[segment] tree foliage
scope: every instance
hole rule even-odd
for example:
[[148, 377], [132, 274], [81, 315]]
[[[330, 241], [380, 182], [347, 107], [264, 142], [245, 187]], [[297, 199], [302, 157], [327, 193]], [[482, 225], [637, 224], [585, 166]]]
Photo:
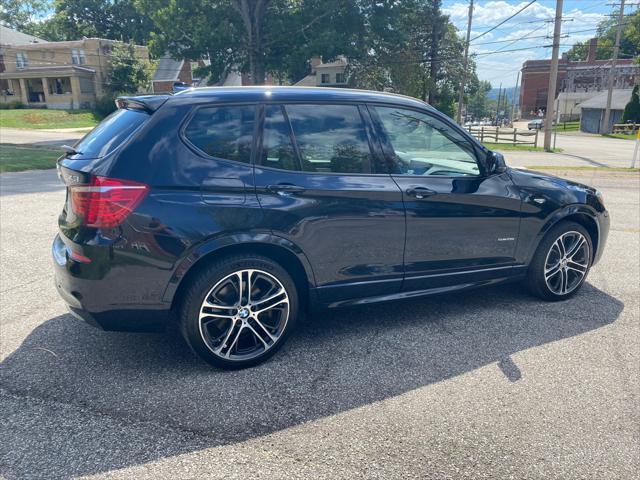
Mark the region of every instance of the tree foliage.
[[635, 123], [640, 123], [640, 106], [639, 85], [635, 85], [633, 89], [631, 98], [625, 107], [622, 118], [622, 123], [632, 122]]
[[489, 102], [488, 95], [492, 88], [490, 82], [486, 81], [480, 81], [474, 93], [469, 95], [469, 98], [467, 102], [467, 113], [471, 115], [475, 119], [485, 118], [491, 114], [493, 109], [491, 103]]
[[148, 16], [142, 11], [137, 10], [133, 0], [58, 0], [54, 2], [43, 0], [27, 0], [31, 2], [38, 2], [41, 6], [40, 11], [45, 7], [53, 10], [54, 14], [42, 21], [33, 20], [22, 26], [23, 30], [51, 41], [75, 40], [85, 37], [96, 37], [144, 44], [149, 40], [153, 24]]
[[140, 89], [148, 87], [151, 80], [152, 72], [152, 67], [151, 63], [136, 56], [135, 51], [135, 47], [133, 44], [120, 43], [114, 44], [110, 53], [111, 61], [108, 73], [106, 79], [106, 89], [113, 93], [126, 93], [130, 94], [135, 93]]
[[[2, 0], [17, 5], [32, 2], [34, 6], [45, 4], [55, 12], [45, 20], [35, 21], [33, 13], [20, 20], [30, 32], [50, 40], [69, 40], [84, 37], [100, 37], [149, 45], [155, 57], [168, 53], [177, 58], [204, 60], [206, 72], [200, 72], [216, 84], [230, 69], [248, 73], [254, 83], [262, 84], [269, 74], [286, 83], [294, 83], [310, 73], [309, 58], [320, 55], [327, 62], [342, 54], [349, 59], [348, 80], [352, 86], [397, 92], [424, 99], [452, 116], [462, 71], [463, 44], [449, 18], [442, 13], [441, 0], [112, 0], [56, 0], [52, 7], [51, 0]], [[467, 95], [473, 95], [478, 86], [474, 62], [470, 61], [467, 73]]]
[[50, 4], [50, 0], [2, 0], [0, 7], [0, 23], [16, 30], [25, 31], [37, 20], [39, 16], [45, 13]]
[[[640, 56], [640, 10], [624, 17], [620, 45], [619, 58], [635, 58]], [[603, 20], [598, 25], [596, 37], [598, 41], [597, 45], [596, 56], [596, 60], [604, 60], [612, 58], [618, 21], [618, 14], [615, 14], [610, 17]], [[589, 44], [589, 40], [575, 43], [567, 53], [570, 59], [576, 61], [583, 61], [587, 59]]]

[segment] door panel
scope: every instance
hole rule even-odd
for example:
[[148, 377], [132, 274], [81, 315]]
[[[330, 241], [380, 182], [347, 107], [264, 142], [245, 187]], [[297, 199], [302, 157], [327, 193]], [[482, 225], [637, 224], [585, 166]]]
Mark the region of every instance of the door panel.
[[[255, 185], [265, 222], [275, 234], [288, 239], [301, 248], [312, 265], [320, 301], [326, 302], [398, 292], [403, 278], [403, 255], [405, 228], [405, 215], [401, 192], [389, 174], [369, 174], [372, 162], [369, 141], [358, 106], [348, 105], [329, 112], [326, 106], [307, 106], [281, 111], [279, 106], [267, 106], [265, 115], [264, 148], [255, 168]], [[292, 123], [300, 143], [294, 144], [296, 161], [292, 161], [287, 134]], [[292, 170], [297, 165], [310, 171]], [[281, 165], [285, 168], [271, 168], [265, 165]], [[339, 173], [340, 168], [350, 172]]]
[[[513, 189], [508, 174], [503, 174], [485, 178], [421, 178], [393, 176], [403, 191], [407, 215], [407, 235], [405, 257], [405, 289], [410, 290], [428, 288], [464, 282], [464, 278], [457, 275], [448, 279], [443, 276], [428, 277], [431, 275], [509, 266], [513, 264], [518, 233], [520, 212], [520, 199]], [[420, 199], [405, 192], [417, 186], [427, 188], [435, 193]], [[504, 274], [504, 269], [493, 270], [498, 277]]]
[[504, 276], [513, 266], [519, 226], [521, 202], [508, 174], [484, 176], [482, 165], [477, 162], [474, 145], [454, 127], [426, 112], [376, 106], [373, 113], [377, 128], [381, 130], [383, 148], [396, 173], [392, 175], [402, 192], [407, 214], [407, 229], [405, 253], [405, 275], [404, 290], [419, 290]]

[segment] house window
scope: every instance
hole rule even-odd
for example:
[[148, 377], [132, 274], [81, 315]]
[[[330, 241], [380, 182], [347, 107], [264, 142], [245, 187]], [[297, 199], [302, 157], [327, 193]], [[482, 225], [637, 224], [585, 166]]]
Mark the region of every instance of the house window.
[[28, 67], [28, 61], [26, 53], [21, 52], [17, 52], [19, 53], [16, 53], [16, 68], [19, 69], [24, 69]]
[[322, 84], [326, 84], [330, 83], [330, 74], [321, 74], [321, 82]]
[[345, 77], [344, 73], [336, 73], [336, 83], [345, 83]]
[[72, 64], [77, 65], [82, 65], [86, 63], [86, 61], [85, 54], [83, 49], [72, 49]]
[[79, 77], [80, 91], [82, 93], [88, 94], [92, 94], [95, 93], [94, 84], [94, 83], [91, 78], [83, 77]]
[[64, 77], [62, 78], [49, 78], [48, 81], [49, 89], [49, 93], [55, 95], [70, 94], [71, 90], [70, 77]]

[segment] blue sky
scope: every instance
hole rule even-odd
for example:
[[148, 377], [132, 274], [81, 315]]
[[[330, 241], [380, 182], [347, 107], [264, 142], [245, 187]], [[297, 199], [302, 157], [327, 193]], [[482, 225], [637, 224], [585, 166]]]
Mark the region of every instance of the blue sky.
[[[544, 22], [555, 17], [556, 0], [539, 0], [497, 29], [471, 43], [470, 52], [480, 54], [476, 59], [479, 79], [490, 81], [495, 88], [502, 82], [503, 87], [515, 86], [518, 70], [525, 60], [551, 58], [551, 48], [542, 48], [552, 43], [553, 22]], [[564, 0], [562, 34], [568, 36], [561, 39], [561, 52], [568, 50], [574, 42], [588, 39], [595, 35], [597, 23], [612, 12], [612, 6], [605, 0]], [[475, 0], [471, 38], [484, 32], [508, 17], [527, 4], [530, 0]], [[461, 35], [466, 34], [468, 7], [468, 0], [443, 0], [443, 9], [459, 30]], [[523, 50], [492, 54], [498, 49], [508, 50], [523, 49]], [[634, 11], [638, 6], [625, 8], [625, 13]], [[516, 40], [524, 36], [533, 38], [522, 40]]]

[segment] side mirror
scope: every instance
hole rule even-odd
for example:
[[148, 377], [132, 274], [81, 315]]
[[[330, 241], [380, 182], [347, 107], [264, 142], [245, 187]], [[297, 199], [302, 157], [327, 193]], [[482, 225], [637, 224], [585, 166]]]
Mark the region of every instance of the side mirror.
[[487, 157], [486, 166], [487, 164], [487, 172], [489, 175], [502, 173], [507, 170], [507, 166], [503, 155], [497, 152], [490, 151]]

